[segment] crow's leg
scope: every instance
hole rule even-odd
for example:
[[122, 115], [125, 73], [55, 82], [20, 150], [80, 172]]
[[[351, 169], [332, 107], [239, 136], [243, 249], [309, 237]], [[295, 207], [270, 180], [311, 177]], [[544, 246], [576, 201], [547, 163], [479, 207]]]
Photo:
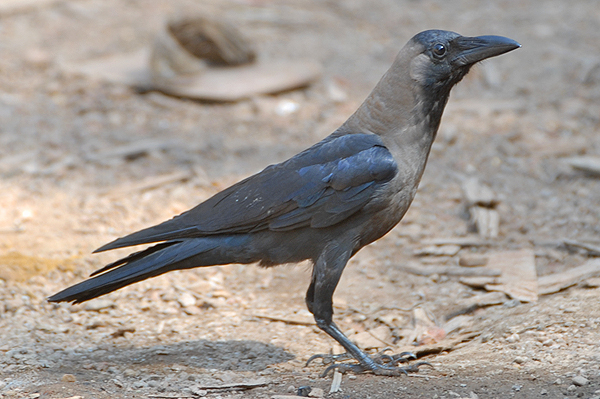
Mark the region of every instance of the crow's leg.
[[[333, 310], [332, 297], [345, 266], [352, 255], [352, 249], [340, 240], [327, 246], [315, 263], [311, 281], [306, 297], [306, 303], [309, 310], [314, 316], [317, 326], [333, 338], [356, 360], [359, 364], [333, 364], [324, 371], [323, 376], [333, 369], [343, 372], [349, 371], [357, 373], [370, 372], [379, 375], [397, 376], [417, 371], [419, 366], [427, 363], [420, 363], [406, 367], [397, 367], [397, 364], [406, 360], [402, 354], [398, 357], [386, 355], [372, 358], [362, 351], [343, 334], [332, 320]], [[317, 358], [329, 358], [327, 354], [310, 357], [309, 362]]]

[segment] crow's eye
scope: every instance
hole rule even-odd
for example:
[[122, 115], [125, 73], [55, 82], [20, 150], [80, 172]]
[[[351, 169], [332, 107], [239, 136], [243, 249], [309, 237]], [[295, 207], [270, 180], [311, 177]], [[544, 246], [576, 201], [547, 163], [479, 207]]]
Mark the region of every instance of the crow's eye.
[[438, 43], [434, 45], [432, 49], [433, 54], [436, 58], [440, 58], [444, 57], [447, 51], [446, 47], [442, 44], [440, 43]]

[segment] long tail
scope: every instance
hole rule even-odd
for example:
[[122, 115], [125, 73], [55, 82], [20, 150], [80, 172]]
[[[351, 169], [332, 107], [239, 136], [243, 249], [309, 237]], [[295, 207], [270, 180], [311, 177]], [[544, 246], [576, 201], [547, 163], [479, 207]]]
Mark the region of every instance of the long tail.
[[187, 239], [180, 241], [170, 241], [158, 244], [139, 252], [134, 253], [126, 257], [108, 265], [92, 274], [92, 278], [67, 288], [49, 298], [49, 302], [60, 302], [67, 301], [75, 303], [80, 303], [111, 292], [131, 284], [175, 270], [204, 266], [232, 263], [236, 262], [235, 256], [228, 250], [238, 246], [244, 242], [243, 237], [237, 237], [237, 241], [231, 237], [205, 238]]

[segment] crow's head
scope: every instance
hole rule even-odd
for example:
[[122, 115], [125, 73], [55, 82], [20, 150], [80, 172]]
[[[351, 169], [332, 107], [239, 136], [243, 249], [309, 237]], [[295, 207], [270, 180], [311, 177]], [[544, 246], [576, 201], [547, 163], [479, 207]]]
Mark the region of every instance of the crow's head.
[[409, 68], [411, 78], [420, 86], [432, 95], [439, 95], [447, 92], [466, 75], [472, 65], [487, 58], [500, 55], [520, 47], [520, 44], [513, 40], [499, 36], [490, 36], [468, 37], [462, 36], [454, 32], [439, 30], [428, 30], [415, 35], [409, 42], [406, 49], [412, 55]]

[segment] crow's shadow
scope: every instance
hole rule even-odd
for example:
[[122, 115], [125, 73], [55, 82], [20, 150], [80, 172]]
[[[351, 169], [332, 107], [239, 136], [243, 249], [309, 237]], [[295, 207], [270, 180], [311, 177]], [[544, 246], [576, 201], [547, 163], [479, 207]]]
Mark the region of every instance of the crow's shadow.
[[83, 353], [71, 353], [65, 356], [61, 360], [62, 365], [68, 364], [97, 364], [102, 363], [121, 366], [141, 364], [145, 365], [176, 364], [199, 368], [239, 371], [262, 371], [270, 365], [289, 361], [294, 358], [292, 354], [277, 346], [256, 341], [242, 340], [219, 341], [197, 340], [147, 347], [115, 347], [108, 349], [89, 350]]

